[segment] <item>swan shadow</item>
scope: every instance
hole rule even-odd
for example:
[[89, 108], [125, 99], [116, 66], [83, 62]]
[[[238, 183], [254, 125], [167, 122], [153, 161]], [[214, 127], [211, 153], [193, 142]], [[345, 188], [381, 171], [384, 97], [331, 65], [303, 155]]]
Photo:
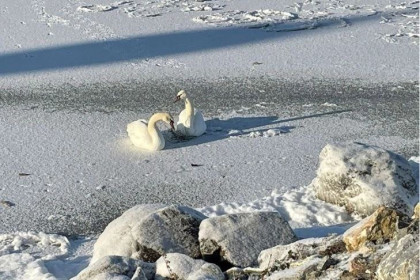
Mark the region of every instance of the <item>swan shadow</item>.
[[[326, 116], [328, 115], [339, 114], [353, 111], [350, 109], [346, 109], [314, 114], [303, 116], [284, 119], [280, 119], [276, 116], [250, 117], [235, 117], [227, 119], [214, 118], [206, 121], [207, 127], [206, 133], [201, 136], [189, 138], [180, 136], [171, 131], [163, 131], [166, 141], [166, 145], [165, 149], [173, 149], [204, 144], [228, 138], [243, 137], [253, 137], [249, 134], [254, 132], [253, 136], [261, 136], [270, 129], [276, 134], [283, 134], [290, 133], [298, 127], [291, 125], [275, 126], [283, 123], [306, 119]], [[271, 127], [264, 128], [269, 125]]]

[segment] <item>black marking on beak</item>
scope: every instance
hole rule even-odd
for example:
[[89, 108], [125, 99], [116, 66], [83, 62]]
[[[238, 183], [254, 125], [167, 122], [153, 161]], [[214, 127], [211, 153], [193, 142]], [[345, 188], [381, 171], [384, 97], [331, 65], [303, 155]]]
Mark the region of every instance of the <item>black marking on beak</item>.
[[172, 130], [175, 130], [174, 123], [174, 122], [171, 118], [170, 123], [170, 125]]
[[180, 96], [177, 96], [174, 102], [175, 103], [179, 101], [181, 99]]

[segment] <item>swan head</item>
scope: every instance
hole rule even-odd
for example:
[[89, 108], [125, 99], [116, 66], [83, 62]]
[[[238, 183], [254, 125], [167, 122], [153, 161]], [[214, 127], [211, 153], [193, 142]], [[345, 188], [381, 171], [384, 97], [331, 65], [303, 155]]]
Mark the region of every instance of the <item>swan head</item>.
[[182, 99], [185, 99], [187, 96], [186, 92], [184, 91], [186, 90], [182, 90], [178, 92], [175, 100], [174, 103]]
[[172, 116], [168, 113], [163, 113], [162, 120], [170, 125], [172, 130], [175, 130], [174, 124], [174, 120]]

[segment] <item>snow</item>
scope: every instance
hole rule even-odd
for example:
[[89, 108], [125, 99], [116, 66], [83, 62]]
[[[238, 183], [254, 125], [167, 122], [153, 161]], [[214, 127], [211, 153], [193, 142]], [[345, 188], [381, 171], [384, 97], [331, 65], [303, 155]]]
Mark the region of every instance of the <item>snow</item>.
[[222, 272], [219, 267], [214, 264], [206, 263], [205, 261], [201, 260], [194, 259], [185, 255], [177, 253], [170, 253], [160, 258], [156, 262], [156, 279], [158, 280], [171, 278], [174, 274], [180, 279], [213, 279], [215, 280], [220, 279], [224, 279], [224, 276]]
[[192, 1], [162, 0], [139, 3], [135, 1], [110, 2], [97, 0], [88, 3], [78, 0], [60, 3], [52, 0], [13, 1], [8, 0], [1, 5], [0, 25], [6, 27], [0, 30], [2, 41], [0, 48], [0, 88], [24, 88], [29, 86], [66, 83], [70, 85], [137, 80], [147, 80], [156, 76], [177, 79], [185, 77], [203, 78], [257, 76], [281, 77], [296, 80], [312, 78], [347, 79], [360, 79], [366, 81], [415, 81], [418, 77], [418, 2], [387, 0], [306, 1], [298, 3], [294, 1], [231, 1], [225, 0], [200, 2]]
[[[418, 90], [418, 2], [393, 0], [295, 1], [214, 0], [205, 2], [168, 0], [146, 1], [102, 1], [4, 0], [0, 5], [0, 128], [0, 234], [0, 279], [70, 279], [89, 264], [99, 230], [132, 206], [142, 203], [177, 203], [195, 207], [209, 216], [252, 211], [277, 211], [288, 220], [299, 237], [321, 237], [333, 232], [340, 234], [359, 218], [348, 216], [343, 209], [315, 199], [308, 185], [315, 176], [319, 151], [327, 144], [357, 141], [416, 156], [410, 162], [418, 177], [418, 127], [418, 108], [415, 116], [407, 116], [419, 102], [409, 89]], [[182, 142], [169, 138], [166, 149], [157, 154], [140, 152], [129, 143], [125, 130], [127, 122], [148, 117], [158, 109], [176, 112], [179, 108], [168, 104], [173, 95], [186, 85], [204, 90], [192, 93], [208, 124], [207, 134], [195, 139]], [[335, 84], [347, 80], [334, 94], [307, 90], [325, 83]], [[294, 93], [302, 94], [302, 100], [289, 94], [286, 82], [299, 83]], [[390, 103], [382, 103], [368, 96], [384, 96]], [[360, 87], [360, 96], [354, 89], [371, 82], [380, 87]], [[272, 88], [265, 80], [283, 79]]]
[[227, 214], [247, 212], [260, 211], [272, 212], [273, 211], [278, 212], [288, 221], [292, 228], [299, 228], [315, 226], [325, 226], [352, 222], [354, 219], [341, 207], [326, 203], [320, 200], [315, 198], [314, 194], [311, 188], [305, 187], [301, 187], [283, 193], [275, 189], [269, 196], [247, 203], [222, 203], [217, 205], [204, 207], [200, 209], [202, 213], [209, 217]]
[[74, 276], [80, 271], [88, 265], [92, 253], [93, 245], [97, 238], [86, 237], [79, 239], [73, 239], [69, 240], [65, 237], [61, 235], [29, 232], [17, 232], [0, 235], [0, 278], [13, 280], [36, 279], [46, 279], [50, 280], [63, 279], [68, 279]]

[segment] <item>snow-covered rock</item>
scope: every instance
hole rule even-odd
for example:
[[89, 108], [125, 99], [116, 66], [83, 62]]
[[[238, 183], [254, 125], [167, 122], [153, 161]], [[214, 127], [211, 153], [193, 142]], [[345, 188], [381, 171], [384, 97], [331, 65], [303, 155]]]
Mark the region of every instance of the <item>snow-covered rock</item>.
[[282, 270], [275, 272], [266, 278], [268, 280], [279, 280], [277, 279], [287, 280], [306, 279], [306, 275], [317, 270], [321, 262], [323, 262], [323, 259], [314, 256], [306, 259], [297, 265], [284, 270]]
[[405, 223], [406, 227], [409, 223], [409, 218], [396, 210], [384, 207], [380, 207], [370, 216], [364, 219], [346, 231], [342, 237], [348, 251], [355, 251], [360, 249], [368, 242], [372, 242], [376, 244], [379, 244], [388, 242], [397, 236], [397, 232], [399, 228], [399, 223]]
[[377, 270], [377, 276], [379, 280], [407, 279], [419, 279], [419, 241], [418, 232], [415, 234], [409, 234], [400, 239], [394, 246], [391, 251], [387, 253], [380, 263]]
[[415, 178], [417, 185], [419, 185], [419, 170], [420, 156], [416, 156], [418, 157], [411, 157], [408, 161], [412, 169], [414, 178]]
[[318, 198], [327, 202], [344, 206], [349, 213], [355, 212], [364, 216], [372, 214], [379, 206], [383, 205], [397, 209], [406, 214], [411, 214], [414, 206], [418, 199], [418, 188], [409, 163], [402, 157], [396, 154], [380, 148], [357, 143], [336, 146], [332, 145], [325, 146], [321, 152], [320, 157], [320, 165], [317, 171], [317, 177], [313, 180], [312, 185]]
[[259, 268], [264, 269], [268, 269], [289, 267], [293, 263], [300, 261], [308, 257], [315, 255], [319, 255], [323, 256], [327, 255], [326, 251], [331, 249], [333, 246], [337, 247], [337, 244], [342, 243], [342, 236], [329, 236], [331, 237], [319, 238], [312, 238], [300, 240], [289, 244], [283, 245], [278, 245], [274, 247], [261, 251], [258, 257]]
[[117, 279], [125, 279], [124, 277], [131, 279], [135, 277], [138, 279], [153, 279], [155, 272], [155, 263], [147, 263], [142, 261], [120, 256], [105, 256], [89, 266], [78, 274], [75, 280], [84, 280]]
[[198, 239], [198, 233], [200, 222], [207, 217], [195, 210], [188, 207], [180, 206], [171, 206], [165, 207], [161, 205], [138, 205], [126, 211], [123, 215], [111, 222], [100, 236], [94, 247], [94, 251], [91, 263], [106, 255], [119, 255], [152, 262], [156, 261], [163, 253], [176, 252], [186, 254], [194, 258], [201, 257]]
[[317, 253], [317, 247], [311, 244], [307, 244], [298, 241], [293, 243], [285, 245], [280, 245], [264, 250], [259, 254], [258, 259], [259, 267], [264, 269], [269, 268], [273, 266], [282, 266], [283, 264], [287, 265], [291, 262], [295, 261], [299, 259], [304, 259]]
[[287, 222], [276, 212], [255, 212], [253, 213], [241, 213], [209, 218], [203, 221], [200, 226], [199, 237], [201, 253], [204, 259], [221, 265], [221, 267], [227, 268], [232, 266], [243, 267], [247, 267], [256, 263], [259, 253], [263, 250], [281, 244], [288, 244], [297, 240], [297, 238]]
[[208, 263], [202, 260], [193, 259], [187, 255], [176, 253], [169, 253], [159, 258], [156, 263], [156, 273], [155, 280], [171, 279], [200, 280], [198, 279], [215, 280], [221, 280], [225, 279], [224, 275], [218, 266], [214, 264]]

